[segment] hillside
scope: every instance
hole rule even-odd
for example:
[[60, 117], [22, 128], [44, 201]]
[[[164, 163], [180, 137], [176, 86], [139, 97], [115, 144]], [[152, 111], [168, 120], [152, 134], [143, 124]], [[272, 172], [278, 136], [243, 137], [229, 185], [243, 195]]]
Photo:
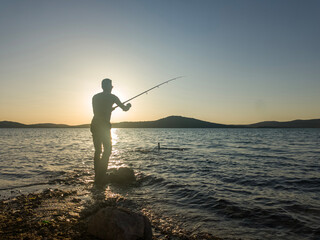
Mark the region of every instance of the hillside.
[[311, 120], [297, 120], [284, 122], [272, 121], [261, 122], [253, 124], [247, 125], [247, 127], [262, 128], [320, 128], [320, 119], [313, 119]]
[[124, 122], [112, 124], [112, 127], [117, 128], [216, 128], [231, 127], [227, 125], [213, 123], [200, 120], [192, 118], [188, 118], [179, 116], [170, 116], [165, 118], [154, 121], [134, 122]]
[[27, 125], [16, 122], [7, 121], [3, 121], [1, 122], [0, 123], [0, 128], [23, 128], [29, 126]]
[[[74, 127], [76, 126], [72, 126], [64, 124], [57, 124], [49, 123], [31, 124], [24, 124], [16, 122], [8, 121], [4, 121], [0, 122], [0, 128], [69, 128]], [[89, 126], [88, 124], [87, 126]]]

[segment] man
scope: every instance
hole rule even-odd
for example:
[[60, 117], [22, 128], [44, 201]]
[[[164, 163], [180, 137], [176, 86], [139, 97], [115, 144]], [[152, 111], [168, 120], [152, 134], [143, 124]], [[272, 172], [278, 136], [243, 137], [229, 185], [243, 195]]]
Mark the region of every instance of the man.
[[[111, 114], [113, 110], [113, 103], [117, 104], [122, 110], [127, 111], [131, 108], [131, 104], [124, 105], [119, 99], [119, 98], [111, 93], [113, 87], [111, 79], [104, 79], [101, 86], [104, 91], [93, 96], [92, 101], [93, 111], [94, 115], [92, 120], [90, 129], [92, 133], [94, 146], [95, 150], [94, 159], [94, 163], [95, 177], [96, 181], [101, 180], [106, 171], [108, 167], [109, 158], [111, 154], [112, 149], [111, 136], [111, 126], [110, 122]], [[102, 145], [103, 147], [103, 154], [102, 151]]]

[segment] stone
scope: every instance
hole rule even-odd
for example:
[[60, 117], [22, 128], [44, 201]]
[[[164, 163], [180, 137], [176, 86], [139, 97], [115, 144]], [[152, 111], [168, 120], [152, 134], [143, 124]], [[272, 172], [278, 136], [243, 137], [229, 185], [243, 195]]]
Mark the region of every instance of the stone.
[[110, 207], [106, 207], [99, 210], [97, 213], [90, 217], [88, 224], [88, 232], [99, 239], [112, 240], [152, 240], [152, 230], [151, 225], [149, 219], [145, 216], [141, 214], [132, 212], [128, 210], [124, 209]]
[[130, 184], [136, 182], [136, 178], [133, 169], [126, 167], [121, 167], [119, 168], [114, 168], [110, 169], [108, 174], [106, 176], [106, 181], [109, 182], [121, 184]]

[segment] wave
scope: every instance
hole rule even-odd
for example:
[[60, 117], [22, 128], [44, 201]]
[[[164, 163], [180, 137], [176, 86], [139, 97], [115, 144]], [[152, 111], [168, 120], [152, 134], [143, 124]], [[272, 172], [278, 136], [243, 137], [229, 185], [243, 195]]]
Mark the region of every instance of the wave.
[[[146, 176], [140, 179], [147, 185], [155, 185], [154, 187], [166, 189], [167, 200], [167, 204], [173, 203], [181, 208], [189, 209], [190, 208], [203, 210], [211, 214], [218, 215], [226, 219], [231, 219], [246, 227], [265, 228], [276, 228], [285, 231], [305, 234], [310, 233], [317, 234], [319, 228], [310, 226], [300, 218], [291, 213], [292, 208], [300, 208], [302, 215], [304, 210], [309, 209], [311, 212], [313, 208], [288, 201], [286, 207], [275, 206], [269, 207], [266, 205], [262, 207], [252, 204], [252, 206], [229, 200], [232, 198], [223, 198], [215, 196], [215, 191], [205, 192], [198, 190], [194, 186], [182, 183], [177, 181], [173, 182], [152, 176]], [[205, 219], [207, 217], [194, 215], [193, 218]], [[242, 193], [250, 195], [248, 191], [245, 192], [238, 190]], [[301, 184], [308, 183], [301, 180]], [[313, 185], [318, 180], [314, 179], [315, 182], [312, 181]]]

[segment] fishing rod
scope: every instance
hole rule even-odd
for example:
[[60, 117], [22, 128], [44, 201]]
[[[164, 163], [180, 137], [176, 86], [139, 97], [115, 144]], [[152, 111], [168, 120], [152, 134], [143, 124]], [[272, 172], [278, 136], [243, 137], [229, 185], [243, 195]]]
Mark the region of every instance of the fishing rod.
[[[181, 76], [177, 77], [170, 79], [155, 86], [135, 96], [129, 99], [122, 103], [124, 104], [144, 94], [146, 94], [150, 91], [161, 86], [162, 85], [170, 82], [183, 77], [185, 76]], [[116, 106], [112, 109], [114, 110], [119, 106]]]

